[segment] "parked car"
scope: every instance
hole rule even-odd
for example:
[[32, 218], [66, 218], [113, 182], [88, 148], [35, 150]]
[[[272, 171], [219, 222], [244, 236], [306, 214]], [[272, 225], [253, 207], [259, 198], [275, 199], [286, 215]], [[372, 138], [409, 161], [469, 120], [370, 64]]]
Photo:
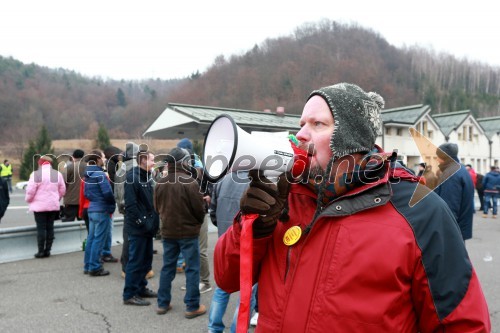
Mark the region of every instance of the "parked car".
[[22, 190], [26, 190], [26, 189], [28, 185], [28, 181], [21, 181], [17, 183], [16, 183], [15, 187], [18, 189]]

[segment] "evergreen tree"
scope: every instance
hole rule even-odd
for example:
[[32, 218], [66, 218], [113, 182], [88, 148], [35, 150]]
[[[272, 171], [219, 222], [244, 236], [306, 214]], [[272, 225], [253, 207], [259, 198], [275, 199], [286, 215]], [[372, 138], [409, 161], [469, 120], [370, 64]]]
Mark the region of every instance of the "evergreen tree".
[[52, 141], [45, 126], [42, 126], [37, 139], [35, 143], [36, 153], [40, 155], [50, 154], [54, 155], [54, 149], [52, 146]]
[[106, 129], [104, 126], [105, 125], [100, 124], [99, 127], [97, 136], [96, 145], [99, 149], [103, 150], [111, 145], [110, 139]]
[[127, 105], [126, 98], [125, 100], [125, 95], [122, 89], [120, 88], [118, 88], [116, 95], [117, 101], [119, 106], [124, 107]]
[[31, 173], [35, 169], [36, 163], [34, 158], [36, 154], [35, 143], [31, 141], [30, 139], [28, 148], [25, 151], [23, 155], [22, 162], [20, 166], [20, 179], [23, 180], [28, 180]]
[[[37, 163], [40, 156], [45, 155], [51, 155], [54, 157], [54, 150], [51, 139], [45, 126], [42, 127], [35, 141], [29, 141], [29, 145], [27, 149], [24, 153], [22, 162], [20, 168], [20, 179], [24, 180], [28, 180], [31, 173], [39, 167]], [[53, 166], [57, 167], [57, 162], [54, 158]]]

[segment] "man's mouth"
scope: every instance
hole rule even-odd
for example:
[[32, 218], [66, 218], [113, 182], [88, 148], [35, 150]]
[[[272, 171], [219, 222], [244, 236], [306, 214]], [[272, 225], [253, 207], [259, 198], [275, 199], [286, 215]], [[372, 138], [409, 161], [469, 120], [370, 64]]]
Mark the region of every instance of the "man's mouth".
[[302, 150], [306, 151], [309, 156], [315, 156], [316, 154], [316, 150], [313, 143], [300, 143], [298, 147]]

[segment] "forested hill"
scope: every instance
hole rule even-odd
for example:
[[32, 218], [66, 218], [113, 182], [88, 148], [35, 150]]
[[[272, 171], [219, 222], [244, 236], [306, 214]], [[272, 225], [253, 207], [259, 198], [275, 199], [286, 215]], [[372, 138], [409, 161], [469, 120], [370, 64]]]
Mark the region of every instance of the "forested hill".
[[26, 140], [37, 134], [39, 126], [45, 123], [53, 139], [78, 138], [95, 138], [99, 124], [105, 124], [112, 138], [137, 138], [163, 110], [168, 102], [257, 110], [272, 109], [282, 105], [288, 113], [300, 113], [310, 90], [342, 81], [357, 83], [367, 91], [376, 91], [386, 99], [386, 108], [425, 103], [431, 105], [434, 113], [471, 109], [476, 117], [500, 116], [500, 68], [418, 48], [395, 48], [376, 32], [354, 25], [346, 25], [328, 21], [300, 26], [289, 36], [266, 40], [245, 53], [225, 58], [220, 55], [204, 73], [197, 72], [182, 80], [113, 81], [86, 77], [70, 70], [41, 67], [34, 64], [24, 64], [14, 59], [0, 57], [0, 129], [4, 140]]

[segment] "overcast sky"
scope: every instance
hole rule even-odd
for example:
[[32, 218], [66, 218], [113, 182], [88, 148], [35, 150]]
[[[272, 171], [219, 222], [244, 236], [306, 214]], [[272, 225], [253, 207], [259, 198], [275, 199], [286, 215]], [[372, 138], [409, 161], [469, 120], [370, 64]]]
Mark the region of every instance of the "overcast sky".
[[436, 51], [500, 66], [500, 1], [421, 0], [416, 2], [400, 1], [336, 1], [332, 0], [298, 1], [266, 0], [242, 1], [216, 0], [172, 1], [88, 0], [84, 1], [58, 0], [9, 0], [2, 2], [0, 9], [0, 55], [52, 68], [63, 68], [73, 70], [87, 76], [97, 76], [114, 79], [179, 78], [207, 69], [218, 55], [239, 55], [268, 38], [290, 35], [298, 27], [308, 22], [317, 22], [324, 18], [344, 23], [356, 23], [379, 33], [395, 46], [419, 45]]

